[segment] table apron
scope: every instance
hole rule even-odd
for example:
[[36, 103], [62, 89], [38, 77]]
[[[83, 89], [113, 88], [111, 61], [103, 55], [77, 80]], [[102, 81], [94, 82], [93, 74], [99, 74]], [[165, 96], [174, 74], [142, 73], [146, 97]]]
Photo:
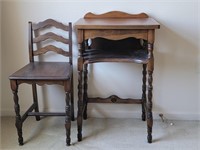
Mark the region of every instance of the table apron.
[[148, 40], [148, 30], [146, 29], [119, 29], [121, 30], [117, 29], [97, 29], [99, 30], [91, 29], [87, 29], [83, 31], [84, 37], [84, 39], [88, 39], [92, 38], [101, 37], [108, 39], [115, 40], [126, 39], [124, 38], [134, 37], [138, 39], [141, 39]]

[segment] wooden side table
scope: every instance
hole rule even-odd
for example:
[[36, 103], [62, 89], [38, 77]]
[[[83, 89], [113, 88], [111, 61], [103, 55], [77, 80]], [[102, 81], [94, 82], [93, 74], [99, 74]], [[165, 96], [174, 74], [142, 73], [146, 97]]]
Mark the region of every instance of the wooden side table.
[[[80, 19], [75, 23], [75, 27], [77, 31], [78, 43], [79, 54], [78, 61], [78, 115], [77, 119], [78, 129], [78, 141], [82, 141], [82, 120], [87, 118], [87, 103], [134, 103], [142, 105], [142, 120], [147, 120], [147, 132], [148, 134], [147, 139], [150, 144], [152, 141], [152, 127], [153, 123], [152, 108], [152, 93], [153, 85], [152, 87], [154, 65], [153, 46], [154, 43], [155, 29], [159, 29], [160, 27], [159, 23], [144, 13], [138, 14], [130, 14], [122, 12], [116, 11], [112, 11], [107, 13], [98, 15], [91, 13], [87, 13], [84, 17]], [[87, 94], [87, 68], [88, 64], [98, 62], [127, 62], [138, 63], [143, 64], [143, 79], [142, 91], [143, 91], [141, 99], [130, 99], [132, 98], [124, 99], [120, 98], [116, 95], [112, 95], [107, 98], [102, 98], [98, 97], [94, 98], [89, 98]], [[134, 46], [134, 41], [131, 42], [131, 38], [139, 39], [143, 41], [142, 49], [132, 50], [127, 50], [126, 54], [122, 47], [122, 54], [117, 51], [113, 50], [109, 51], [101, 50], [89, 50], [88, 38], [89, 39], [101, 38], [112, 40], [121, 40], [128, 39]], [[147, 76], [147, 85], [146, 82], [146, 74]]]

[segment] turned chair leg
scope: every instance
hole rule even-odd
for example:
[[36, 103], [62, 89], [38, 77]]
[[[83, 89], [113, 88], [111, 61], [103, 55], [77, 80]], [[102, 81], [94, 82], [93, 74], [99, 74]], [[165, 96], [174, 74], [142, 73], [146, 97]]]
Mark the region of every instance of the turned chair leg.
[[12, 80], [10, 81], [11, 85], [11, 88], [13, 93], [14, 105], [16, 116], [15, 125], [17, 129], [18, 137], [18, 139], [19, 145], [23, 145], [22, 129], [22, 122], [23, 124], [20, 114], [20, 107], [18, 101], [19, 101], [18, 94], [18, 86], [16, 80]]
[[66, 92], [66, 101], [65, 99], [66, 103], [66, 112], [65, 121], [66, 135], [66, 145], [69, 146], [70, 146], [71, 139], [70, 138], [71, 123], [71, 112], [70, 108], [71, 110], [70, 103], [70, 96], [69, 92]]

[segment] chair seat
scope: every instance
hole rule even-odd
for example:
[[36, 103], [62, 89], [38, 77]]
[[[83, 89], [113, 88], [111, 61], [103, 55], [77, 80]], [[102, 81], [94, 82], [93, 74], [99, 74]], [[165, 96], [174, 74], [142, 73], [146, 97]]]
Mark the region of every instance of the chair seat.
[[141, 63], [146, 64], [148, 61], [148, 51], [143, 49], [139, 49], [135, 50], [131, 49], [123, 50], [109, 50], [111, 49], [106, 50], [92, 49], [88, 49], [90, 50], [86, 50], [83, 54], [83, 57], [85, 61], [89, 63], [100, 62], [130, 62]]
[[70, 64], [71, 63], [63, 62], [31, 62], [10, 76], [9, 75], [9, 79], [22, 80], [65, 80], [69, 79], [72, 73], [72, 68]]

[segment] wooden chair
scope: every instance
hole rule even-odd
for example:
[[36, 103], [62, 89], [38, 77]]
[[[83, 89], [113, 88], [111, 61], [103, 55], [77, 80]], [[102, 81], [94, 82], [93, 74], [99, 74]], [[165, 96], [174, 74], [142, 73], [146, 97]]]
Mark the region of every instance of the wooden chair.
[[[66, 140], [66, 144], [70, 146], [70, 136], [71, 120], [74, 120], [74, 113], [73, 90], [73, 79], [72, 46], [72, 24], [68, 22], [68, 26], [51, 19], [46, 20], [36, 24], [29, 21], [29, 58], [30, 62], [25, 66], [10, 76], [9, 77], [12, 91], [14, 96], [13, 96], [15, 107], [14, 105], [16, 116], [16, 126], [18, 134], [18, 139], [19, 145], [23, 145], [22, 125], [28, 116], [35, 116], [37, 121], [39, 121], [41, 116], [65, 116]], [[36, 84], [41, 86], [45, 84], [55, 84], [63, 86], [66, 97], [65, 99], [66, 103], [65, 110], [63, 113], [59, 112], [39, 112]], [[23, 83], [32, 84], [33, 99], [33, 103], [21, 117], [20, 112], [20, 108], [18, 94], [18, 86]], [[66, 57], [66, 62], [61, 62], [39, 61], [41, 59], [41, 55], [43, 55], [48, 52], [51, 52], [48, 54], [58, 54], [62, 55]], [[57, 34], [59, 30], [62, 31], [62, 36]], [[36, 56], [39, 56], [38, 61], [34, 61]]]

